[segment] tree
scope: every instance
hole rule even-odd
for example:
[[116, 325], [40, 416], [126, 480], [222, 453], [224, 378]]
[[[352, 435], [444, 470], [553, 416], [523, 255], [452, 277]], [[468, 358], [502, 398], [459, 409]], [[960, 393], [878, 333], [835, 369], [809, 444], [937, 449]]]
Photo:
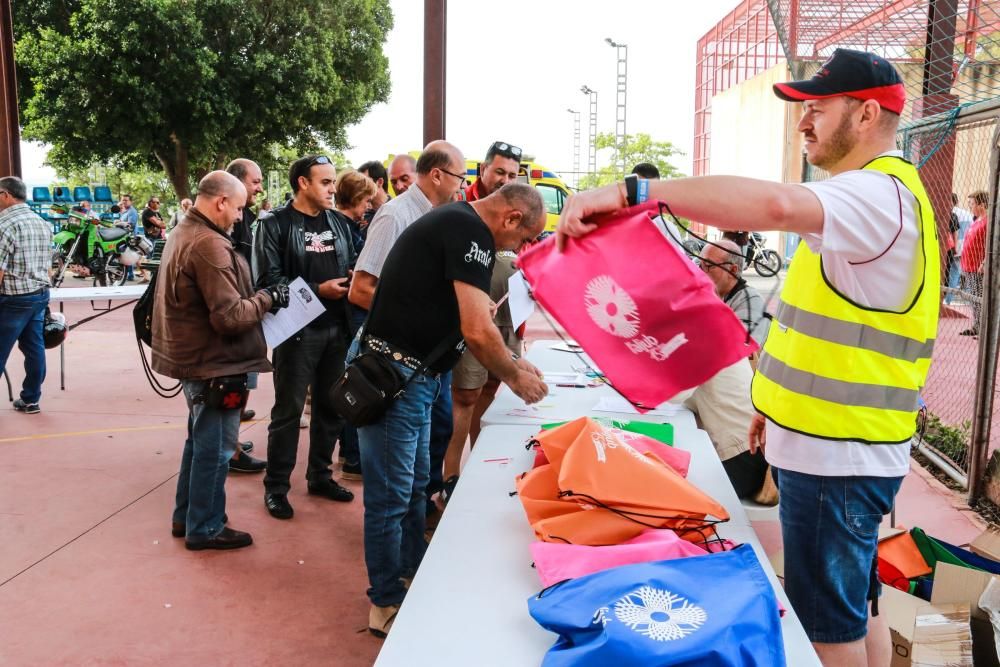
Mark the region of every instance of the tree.
[[[654, 141], [649, 134], [638, 133], [634, 135], [625, 135], [623, 155], [627, 173], [636, 164], [643, 162], [654, 164], [659, 170], [662, 178], [672, 178], [684, 176], [670, 161], [671, 157], [684, 155], [669, 142]], [[588, 174], [580, 179], [579, 188], [583, 190], [606, 185], [621, 179], [623, 175], [617, 168], [614, 162], [615, 156], [613, 150], [616, 146], [615, 136], [611, 133], [597, 133], [596, 141], [597, 150], [612, 149], [608, 154], [609, 161], [595, 174]]]
[[161, 168], [180, 199], [189, 195], [193, 180], [239, 156], [254, 157], [276, 145], [304, 152], [324, 145], [336, 150], [346, 146], [346, 127], [360, 120], [375, 103], [387, 100], [389, 89], [388, 62], [382, 48], [393, 21], [389, 7], [378, 0], [107, 0], [14, 0], [17, 36], [16, 58], [21, 77], [22, 120], [25, 138], [51, 143], [48, 161], [63, 172], [85, 168], [92, 163], [113, 164], [127, 170]]

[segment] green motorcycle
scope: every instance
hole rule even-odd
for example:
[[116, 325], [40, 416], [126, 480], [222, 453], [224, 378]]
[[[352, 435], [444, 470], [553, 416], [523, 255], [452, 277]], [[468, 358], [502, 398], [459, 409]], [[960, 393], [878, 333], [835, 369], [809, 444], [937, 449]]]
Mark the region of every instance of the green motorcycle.
[[130, 233], [128, 229], [116, 226], [113, 214], [104, 214], [99, 217], [93, 217], [65, 206], [52, 206], [52, 212], [66, 217], [59, 232], [53, 238], [52, 272], [51, 283], [53, 287], [61, 286], [66, 270], [72, 264], [85, 267], [94, 279], [93, 286], [123, 285], [126, 271], [120, 260], [120, 247], [128, 242]]

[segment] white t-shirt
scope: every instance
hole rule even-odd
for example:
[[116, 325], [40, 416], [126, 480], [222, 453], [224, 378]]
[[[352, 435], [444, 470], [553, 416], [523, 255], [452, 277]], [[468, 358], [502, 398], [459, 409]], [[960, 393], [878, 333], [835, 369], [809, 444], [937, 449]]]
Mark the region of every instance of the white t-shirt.
[[[824, 212], [823, 233], [802, 235], [810, 249], [821, 254], [826, 275], [837, 290], [861, 306], [900, 311], [910, 304], [914, 296], [911, 275], [922, 268], [922, 254], [919, 250], [920, 224], [916, 199], [908, 190], [886, 174], [872, 170], [855, 170], [840, 174], [825, 181], [802, 184], [818, 197]], [[836, 442], [812, 437], [786, 430], [768, 420], [766, 430], [766, 459], [778, 468], [814, 475], [899, 477], [906, 474], [909, 468], [910, 443], [887, 445], [870, 445], [854, 441]], [[902, 157], [901, 152], [893, 151], [883, 155]]]

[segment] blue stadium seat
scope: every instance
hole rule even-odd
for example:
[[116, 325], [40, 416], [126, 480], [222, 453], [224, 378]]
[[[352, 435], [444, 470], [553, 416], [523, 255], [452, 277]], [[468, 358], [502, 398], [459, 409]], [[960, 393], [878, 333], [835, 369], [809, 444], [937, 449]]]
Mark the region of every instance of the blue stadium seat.
[[114, 204], [115, 200], [113, 199], [112, 192], [109, 186], [101, 185], [94, 188], [94, 198], [93, 203], [103, 203]]
[[39, 204], [50, 204], [53, 200], [50, 192], [47, 187], [32, 187], [32, 202]]
[[78, 186], [73, 188], [73, 198], [75, 202], [92, 201], [91, 189], [87, 186]]
[[53, 198], [55, 202], [72, 203], [73, 201], [72, 195], [69, 187], [61, 186], [54, 187]]

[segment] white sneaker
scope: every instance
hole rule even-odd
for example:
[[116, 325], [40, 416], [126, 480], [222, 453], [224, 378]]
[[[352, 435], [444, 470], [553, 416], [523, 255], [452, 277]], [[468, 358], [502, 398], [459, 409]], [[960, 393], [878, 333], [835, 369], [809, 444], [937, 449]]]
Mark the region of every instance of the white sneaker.
[[299, 427], [304, 429], [309, 427], [309, 420], [306, 416], [302, 415], [304, 416], [300, 416]]

